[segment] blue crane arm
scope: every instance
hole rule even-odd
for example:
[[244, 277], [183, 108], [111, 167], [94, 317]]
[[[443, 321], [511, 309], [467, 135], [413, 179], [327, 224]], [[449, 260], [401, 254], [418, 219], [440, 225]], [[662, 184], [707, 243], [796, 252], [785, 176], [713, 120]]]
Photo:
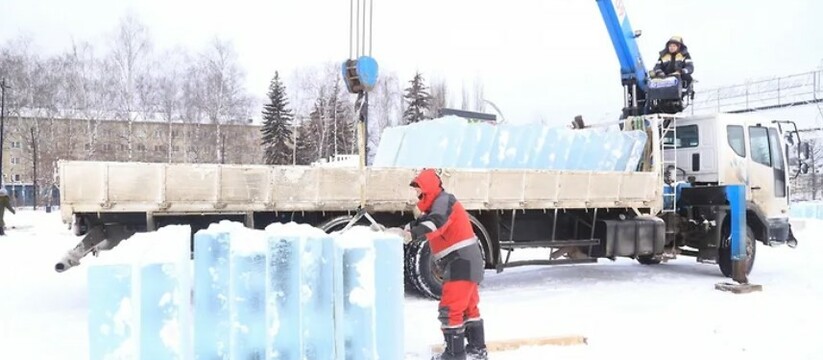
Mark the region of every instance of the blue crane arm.
[[648, 74], [639, 51], [636, 40], [636, 36], [632, 28], [623, 4], [623, 0], [596, 0], [617, 55], [621, 69], [621, 76], [625, 85], [633, 80], [641, 91], [646, 93]]

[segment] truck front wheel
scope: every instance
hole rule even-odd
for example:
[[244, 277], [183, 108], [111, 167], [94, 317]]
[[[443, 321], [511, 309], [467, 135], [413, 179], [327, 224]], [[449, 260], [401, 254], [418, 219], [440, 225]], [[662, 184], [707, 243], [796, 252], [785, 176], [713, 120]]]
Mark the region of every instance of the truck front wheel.
[[[718, 250], [718, 264], [722, 273], [726, 277], [732, 277], [732, 270], [731, 243], [729, 227], [724, 227], [723, 238], [720, 248]], [[756, 252], [756, 241], [752, 229], [747, 227], [746, 240], [746, 276], [750, 273], [753, 268]]]

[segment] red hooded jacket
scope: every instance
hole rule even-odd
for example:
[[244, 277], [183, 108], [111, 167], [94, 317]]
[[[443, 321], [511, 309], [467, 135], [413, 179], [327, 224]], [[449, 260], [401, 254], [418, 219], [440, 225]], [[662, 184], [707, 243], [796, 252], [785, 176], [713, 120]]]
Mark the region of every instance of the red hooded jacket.
[[439, 260], [460, 249], [472, 246], [477, 246], [477, 240], [470, 222], [468, 214], [460, 202], [451, 194], [443, 190], [441, 180], [433, 169], [425, 169], [412, 181], [411, 186], [420, 188], [422, 192], [417, 205], [418, 209], [423, 213], [416, 221], [411, 224], [410, 231], [414, 239], [425, 235], [429, 243], [434, 259]]

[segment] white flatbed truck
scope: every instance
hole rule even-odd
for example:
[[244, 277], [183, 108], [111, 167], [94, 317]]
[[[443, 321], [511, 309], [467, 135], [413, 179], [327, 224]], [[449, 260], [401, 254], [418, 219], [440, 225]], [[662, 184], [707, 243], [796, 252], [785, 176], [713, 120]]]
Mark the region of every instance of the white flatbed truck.
[[[788, 222], [789, 171], [784, 136], [778, 123], [766, 122], [751, 114], [723, 114], [695, 118], [658, 114], [627, 118], [616, 131], [639, 129], [648, 133], [645, 153], [636, 171], [618, 172], [534, 170], [439, 169], [446, 189], [455, 194], [469, 212], [489, 269], [501, 270], [512, 266], [590, 263], [602, 258], [631, 257], [646, 265], [657, 264], [680, 255], [695, 256], [699, 262], [718, 264], [723, 274], [731, 277], [728, 207], [724, 202], [723, 185], [744, 183], [747, 188], [747, 257], [749, 272], [753, 264], [757, 240], [766, 245], [797, 244]], [[373, 221], [388, 227], [403, 225], [412, 219], [411, 207], [415, 204], [414, 192], [408, 186], [418, 169], [398, 168], [139, 163], [64, 161], [59, 163], [62, 218], [83, 240], [54, 266], [59, 273], [77, 265], [85, 254], [110, 249], [136, 232], [151, 231], [168, 224], [190, 224], [194, 232], [224, 218], [245, 223], [247, 227], [264, 228], [271, 223], [293, 221], [313, 224], [329, 232], [339, 230], [352, 223], [367, 224]], [[406, 282], [425, 295], [438, 298], [442, 286], [425, 241], [414, 241], [406, 247]], [[508, 253], [521, 248], [546, 248], [545, 258], [521, 261], [509, 261]]]

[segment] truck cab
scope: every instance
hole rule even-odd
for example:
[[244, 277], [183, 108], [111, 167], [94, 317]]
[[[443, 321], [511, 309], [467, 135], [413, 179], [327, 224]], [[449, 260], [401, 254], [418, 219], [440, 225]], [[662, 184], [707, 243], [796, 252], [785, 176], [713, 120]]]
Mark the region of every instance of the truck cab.
[[[792, 134], [783, 134], [778, 124], [751, 113], [737, 114], [721, 113], [707, 116], [681, 118], [663, 135], [664, 159], [673, 159], [673, 164], [666, 167], [674, 172], [671, 176], [692, 187], [746, 184], [747, 212], [747, 223], [754, 233], [755, 238], [768, 245], [793, 241], [788, 219], [790, 170], [787, 165], [787, 147], [783, 138]], [[696, 202], [696, 199], [682, 199], [686, 202]]]

